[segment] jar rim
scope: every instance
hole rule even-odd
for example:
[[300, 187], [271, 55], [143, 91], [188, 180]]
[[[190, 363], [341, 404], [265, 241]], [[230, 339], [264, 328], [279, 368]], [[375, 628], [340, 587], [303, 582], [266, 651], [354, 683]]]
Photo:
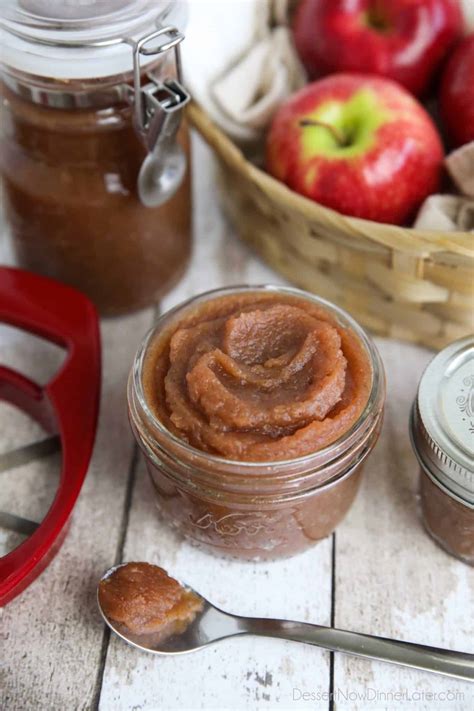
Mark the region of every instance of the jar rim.
[[[201, 293], [180, 303], [163, 314], [144, 338], [136, 354], [131, 373], [132, 386], [137, 397], [139, 405], [146, 417], [159, 432], [170, 440], [177, 452], [183, 452], [189, 457], [196, 458], [221, 467], [230, 468], [234, 467], [247, 471], [270, 468], [271, 470], [314, 463], [315, 458], [323, 458], [333, 450], [347, 449], [354, 436], [367, 422], [376, 404], [380, 399], [385, 389], [385, 378], [383, 365], [379, 352], [372, 340], [361, 326], [345, 310], [325, 299], [297, 288], [263, 284], [261, 285], [239, 285], [218, 288]], [[372, 379], [371, 390], [366, 404], [355, 423], [335, 441], [323, 448], [302, 456], [285, 460], [245, 461], [231, 459], [203, 451], [186, 442], [171, 432], [150, 409], [144, 394], [142, 380], [142, 368], [148, 347], [158, 331], [165, 323], [184, 310], [195, 304], [228, 295], [254, 292], [272, 292], [297, 297], [324, 307], [345, 327], [349, 327], [357, 334], [369, 357], [372, 370]]]

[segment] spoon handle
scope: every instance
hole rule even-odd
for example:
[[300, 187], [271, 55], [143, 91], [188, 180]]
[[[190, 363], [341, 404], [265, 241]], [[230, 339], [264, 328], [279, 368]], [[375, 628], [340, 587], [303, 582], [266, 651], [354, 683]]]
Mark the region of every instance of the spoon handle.
[[250, 619], [246, 632], [262, 636], [277, 637], [315, 645], [336, 652], [340, 652], [365, 658], [378, 660], [467, 680], [474, 681], [474, 655], [412, 643], [309, 624], [278, 620]]

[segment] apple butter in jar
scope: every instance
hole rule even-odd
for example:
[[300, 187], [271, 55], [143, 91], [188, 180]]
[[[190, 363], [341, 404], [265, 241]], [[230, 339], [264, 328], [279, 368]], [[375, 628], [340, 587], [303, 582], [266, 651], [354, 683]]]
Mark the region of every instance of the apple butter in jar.
[[410, 428], [413, 447], [420, 465], [419, 496], [421, 518], [428, 533], [445, 550], [462, 561], [474, 566], [474, 346], [474, 337], [470, 336], [453, 343], [440, 352], [431, 362], [423, 374], [413, 408]]
[[143, 452], [163, 516], [188, 539], [214, 552], [246, 559], [279, 558], [297, 553], [329, 535], [346, 514], [357, 492], [364, 463], [375, 445], [381, 427], [385, 394], [385, 379], [380, 357], [372, 341], [349, 315], [332, 304], [298, 289], [268, 287], [235, 287], [202, 294], [164, 315], [139, 348], [129, 381], [128, 397], [131, 426]]
[[0, 10], [2, 53], [1, 94], [2, 114], [0, 162], [6, 215], [16, 262], [22, 267], [62, 280], [85, 292], [105, 315], [121, 314], [143, 308], [161, 297], [184, 272], [191, 248], [191, 222], [188, 131], [181, 117], [189, 96], [181, 83], [180, 46], [186, 11], [184, 3], [171, 0], [90, 0], [79, 3], [68, 0], [8, 0]]

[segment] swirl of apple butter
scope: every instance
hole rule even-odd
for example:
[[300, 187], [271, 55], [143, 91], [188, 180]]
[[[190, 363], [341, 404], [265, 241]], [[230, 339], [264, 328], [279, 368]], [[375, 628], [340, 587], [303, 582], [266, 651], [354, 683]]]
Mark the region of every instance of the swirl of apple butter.
[[372, 378], [368, 354], [355, 333], [336, 322], [328, 311], [306, 299], [286, 295], [253, 293], [229, 295], [200, 304], [188, 318], [184, 318], [158, 348], [159, 354], [154, 362], [151, 402], [159, 418], [175, 434], [200, 450], [240, 461], [274, 461], [304, 456], [325, 447], [346, 432], [360, 415], [368, 399]]

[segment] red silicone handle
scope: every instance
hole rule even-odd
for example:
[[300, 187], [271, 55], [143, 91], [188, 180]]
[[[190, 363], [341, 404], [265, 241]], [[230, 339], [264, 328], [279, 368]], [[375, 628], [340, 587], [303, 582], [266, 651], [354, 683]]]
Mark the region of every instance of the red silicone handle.
[[20, 592], [42, 571], [58, 548], [65, 532], [65, 527], [80, 490], [87, 471], [95, 437], [100, 391], [100, 341], [96, 311], [91, 302], [79, 292], [49, 279], [16, 269], [0, 268], [0, 321], [33, 333], [66, 348], [68, 355], [58, 374], [46, 386], [41, 387], [10, 368], [0, 368], [0, 397], [27, 412], [49, 432], [59, 432], [62, 444], [62, 463], [59, 487], [49, 511], [36, 531], [18, 547], [0, 559], [0, 605], [5, 604]]

